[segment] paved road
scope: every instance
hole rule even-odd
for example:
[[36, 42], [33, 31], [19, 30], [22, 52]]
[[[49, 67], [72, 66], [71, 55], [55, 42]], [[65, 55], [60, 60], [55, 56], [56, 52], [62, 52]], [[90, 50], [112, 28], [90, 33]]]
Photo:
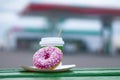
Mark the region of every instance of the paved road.
[[[75, 64], [78, 66], [76, 67], [85, 68], [92, 68], [97, 67], [95, 68], [102, 67], [108, 67], [106, 68], [111, 67], [109, 68], [114, 67], [120, 67], [120, 56], [114, 56], [104, 55], [100, 55], [80, 54], [70, 55], [66, 54], [68, 55], [64, 55], [63, 62], [63, 64]], [[28, 51], [30, 52], [26, 51], [13, 51], [15, 52], [9, 51], [4, 51], [6, 52], [0, 51], [0, 68], [16, 68], [21, 66], [22, 65], [32, 65], [32, 57], [34, 52], [30, 51], [32, 52]]]

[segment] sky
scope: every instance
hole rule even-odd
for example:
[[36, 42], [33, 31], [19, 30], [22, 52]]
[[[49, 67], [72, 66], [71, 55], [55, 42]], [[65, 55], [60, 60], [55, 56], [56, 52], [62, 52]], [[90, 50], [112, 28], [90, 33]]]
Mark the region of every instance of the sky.
[[23, 8], [30, 2], [27, 0], [0, 0], [0, 11], [5, 12], [18, 12], [22, 10], [23, 10]]
[[28, 3], [28, 1], [26, 0], [0, 0], [0, 27], [1, 25], [0, 33], [0, 37], [3, 36], [4, 32], [10, 27], [11, 27], [11, 25], [17, 21], [19, 17], [17, 14], [18, 13], [23, 10], [23, 9]]
[[66, 5], [78, 6], [82, 6], [95, 7], [101, 7], [105, 8], [103, 7], [108, 8], [115, 8], [120, 9], [120, 0], [31, 0], [32, 2], [37, 3], [42, 3], [55, 4], [59, 4], [57, 5], [61, 4]]

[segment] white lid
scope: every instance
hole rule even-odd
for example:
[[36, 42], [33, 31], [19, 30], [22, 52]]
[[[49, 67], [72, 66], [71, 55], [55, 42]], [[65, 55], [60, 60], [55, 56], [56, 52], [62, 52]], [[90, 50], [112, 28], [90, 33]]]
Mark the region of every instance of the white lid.
[[39, 44], [42, 45], [55, 45], [53, 46], [60, 45], [64, 45], [64, 41], [63, 40], [61, 37], [44, 37], [46, 38], [42, 38]]

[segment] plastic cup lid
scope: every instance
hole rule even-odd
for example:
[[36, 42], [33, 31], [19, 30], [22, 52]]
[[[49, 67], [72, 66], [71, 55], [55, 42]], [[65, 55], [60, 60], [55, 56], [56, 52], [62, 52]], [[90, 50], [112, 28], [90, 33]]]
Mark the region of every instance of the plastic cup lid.
[[42, 45], [63, 45], [64, 43], [63, 39], [60, 37], [46, 37], [42, 38], [39, 44]]

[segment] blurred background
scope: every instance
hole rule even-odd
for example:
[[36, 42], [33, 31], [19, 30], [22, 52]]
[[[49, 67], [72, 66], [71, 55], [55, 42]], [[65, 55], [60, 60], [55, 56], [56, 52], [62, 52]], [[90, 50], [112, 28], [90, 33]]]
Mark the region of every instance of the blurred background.
[[64, 53], [63, 64], [76, 64], [78, 68], [79, 67], [85, 68], [86, 67], [120, 67], [120, 13], [120, 1], [118, 0], [59, 0], [61, 1], [53, 0], [0, 0], [0, 54], [0, 68], [10, 68], [19, 67], [22, 65], [32, 65], [32, 57], [35, 51], [39, 49], [40, 48], [39, 41], [40, 41], [42, 37], [57, 36], [58, 33], [61, 28], [63, 30], [62, 35], [63, 39], [65, 42], [64, 49]]

